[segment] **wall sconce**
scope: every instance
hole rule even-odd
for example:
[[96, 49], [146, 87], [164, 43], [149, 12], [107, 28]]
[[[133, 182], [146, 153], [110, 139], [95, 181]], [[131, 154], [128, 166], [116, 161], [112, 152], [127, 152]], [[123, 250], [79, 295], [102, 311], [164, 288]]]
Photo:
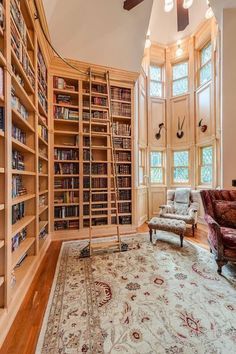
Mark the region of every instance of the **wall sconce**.
[[189, 9], [192, 5], [193, 4], [193, 0], [184, 0], [183, 4], [183, 8], [185, 9]]
[[178, 117], [178, 129], [176, 134], [179, 139], [182, 139], [184, 135], [183, 127], [184, 125], [185, 119], [185, 115], [181, 124], [180, 121], [180, 117]]
[[151, 47], [150, 33], [150, 29], [149, 28], [146, 35], [145, 48], [146, 49], [147, 49]]
[[212, 18], [214, 15], [214, 13], [211, 6], [210, 5], [209, 0], [207, 0], [208, 9], [207, 10], [205, 14], [205, 18], [208, 19]]
[[176, 57], [181, 57], [183, 54], [183, 49], [181, 47], [181, 40], [178, 40], [177, 43]]
[[169, 12], [173, 9], [174, 5], [174, 1], [172, 0], [165, 0], [164, 10], [165, 12]]

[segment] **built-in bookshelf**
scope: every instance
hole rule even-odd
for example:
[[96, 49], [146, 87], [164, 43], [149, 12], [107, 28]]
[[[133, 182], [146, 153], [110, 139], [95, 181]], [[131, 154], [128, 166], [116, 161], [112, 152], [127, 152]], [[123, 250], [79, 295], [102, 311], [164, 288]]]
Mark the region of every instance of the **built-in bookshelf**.
[[37, 182], [38, 188], [38, 206], [37, 233], [39, 248], [40, 249], [44, 243], [47, 238], [49, 231], [49, 133], [48, 128], [49, 124], [48, 119], [48, 73], [47, 68], [43, 54], [38, 42], [37, 57], [37, 72], [38, 94], [38, 104], [37, 127], [38, 158], [37, 172], [38, 178]]
[[[111, 144], [109, 133], [109, 127], [111, 123], [109, 115], [109, 95], [107, 83], [105, 79], [94, 77], [90, 85], [89, 80], [74, 79], [66, 77], [53, 76], [53, 109], [54, 131], [54, 231], [88, 228], [90, 224], [90, 172], [91, 172], [91, 189], [92, 193], [91, 214], [91, 222], [92, 226], [103, 225], [112, 225], [117, 223], [115, 205], [115, 190], [114, 183]], [[119, 189], [118, 202], [119, 225], [132, 225], [132, 190], [133, 186], [132, 173], [132, 92], [130, 87], [111, 86], [111, 106], [113, 114], [113, 123], [111, 127], [113, 136], [114, 156], [116, 161], [115, 166], [118, 177], [117, 181]], [[91, 120], [91, 147], [90, 144], [90, 118]], [[91, 171], [90, 170], [90, 153], [92, 156]], [[91, 108], [90, 105], [90, 86], [91, 88]]]

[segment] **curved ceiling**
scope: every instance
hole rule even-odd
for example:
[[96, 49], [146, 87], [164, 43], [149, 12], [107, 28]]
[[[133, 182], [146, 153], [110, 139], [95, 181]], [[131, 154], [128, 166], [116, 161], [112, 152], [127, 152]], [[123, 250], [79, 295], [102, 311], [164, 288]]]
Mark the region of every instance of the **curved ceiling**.
[[69, 0], [65, 1], [59, 0], [43, 0], [43, 3], [52, 43], [57, 51], [66, 58], [122, 69], [139, 72], [143, 55], [146, 35], [149, 23], [153, 0], [146, 0], [130, 11], [123, 10], [123, 0]]
[[176, 1], [174, 8], [171, 12], [167, 13], [164, 10], [164, 0], [154, 0], [153, 5], [151, 16], [149, 30], [150, 28], [150, 37], [151, 41], [163, 44], [170, 44], [191, 34], [195, 31], [200, 24], [204, 21], [205, 17], [205, 13], [207, 9], [207, 5], [206, 0], [194, 0], [193, 4], [189, 10], [189, 24], [185, 30], [181, 32], [177, 32], [177, 22], [176, 5]]

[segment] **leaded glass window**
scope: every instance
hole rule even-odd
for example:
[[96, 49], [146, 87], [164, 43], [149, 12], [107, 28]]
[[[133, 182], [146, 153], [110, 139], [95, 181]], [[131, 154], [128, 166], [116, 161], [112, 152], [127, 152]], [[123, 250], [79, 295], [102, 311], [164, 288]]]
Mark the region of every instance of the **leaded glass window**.
[[181, 62], [183, 63], [179, 63], [172, 66], [172, 92], [173, 96], [175, 96], [187, 93], [188, 91], [188, 62]]
[[162, 97], [162, 89], [163, 85], [162, 80], [162, 68], [158, 66], [151, 65], [150, 68], [150, 96], [153, 97]]
[[201, 85], [211, 80], [212, 74], [212, 67], [211, 63], [212, 53], [212, 47], [211, 43], [209, 43], [201, 50], [200, 55], [200, 79], [199, 77], [200, 85]]
[[211, 146], [207, 146], [209, 147], [202, 147], [201, 150], [201, 154], [200, 159], [201, 163], [200, 170], [200, 180], [201, 184], [212, 184], [213, 174], [213, 147]]
[[174, 183], [188, 183], [189, 181], [189, 152], [187, 151], [174, 151], [173, 156], [173, 166], [174, 164], [173, 171], [173, 179]]
[[150, 167], [151, 183], [158, 184], [164, 183], [163, 182], [163, 153], [160, 151], [154, 151], [150, 153]]

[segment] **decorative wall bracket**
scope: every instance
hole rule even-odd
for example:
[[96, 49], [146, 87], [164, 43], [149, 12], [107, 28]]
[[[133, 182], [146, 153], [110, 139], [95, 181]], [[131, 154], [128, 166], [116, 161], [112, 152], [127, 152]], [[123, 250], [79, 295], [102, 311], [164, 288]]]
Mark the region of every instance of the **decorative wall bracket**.
[[202, 124], [203, 120], [204, 119], [201, 119], [198, 124], [199, 129], [200, 127], [201, 132], [204, 132], [202, 133], [206, 132], [207, 128], [207, 125], [206, 124]]
[[155, 135], [155, 137], [158, 141], [161, 137], [161, 132], [163, 128], [165, 129], [164, 123], [160, 123], [159, 126], [159, 130]]
[[185, 119], [185, 115], [181, 124], [180, 121], [180, 117], [178, 117], [178, 129], [176, 134], [179, 139], [182, 139], [184, 135], [183, 127], [184, 125]]

